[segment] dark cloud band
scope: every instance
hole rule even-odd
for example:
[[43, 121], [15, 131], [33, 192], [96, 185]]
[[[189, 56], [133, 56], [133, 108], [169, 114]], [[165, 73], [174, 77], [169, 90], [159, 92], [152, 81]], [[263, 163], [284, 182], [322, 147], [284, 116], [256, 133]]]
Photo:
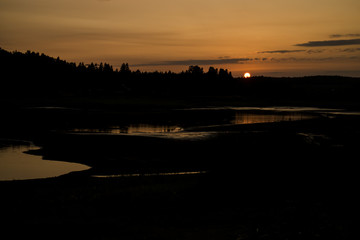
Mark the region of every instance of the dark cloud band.
[[297, 44], [294, 46], [309, 47], [322, 47], [333, 46], [337, 46], [356, 45], [360, 45], [360, 39], [350, 39], [346, 40], [335, 40], [317, 41], [310, 41], [306, 43]]
[[291, 53], [304, 52], [307, 50], [274, 50], [272, 51], [267, 51], [257, 52], [260, 53], [281, 53], [279, 54]]
[[336, 34], [330, 35], [330, 38], [334, 38], [347, 37], [360, 37], [360, 34], [356, 33], [354, 34]]

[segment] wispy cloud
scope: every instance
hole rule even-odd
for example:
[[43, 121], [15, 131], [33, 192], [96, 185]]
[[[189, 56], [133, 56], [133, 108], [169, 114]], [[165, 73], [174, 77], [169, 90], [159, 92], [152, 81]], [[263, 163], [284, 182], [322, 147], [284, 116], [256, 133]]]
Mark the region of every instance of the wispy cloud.
[[309, 49], [311, 50], [307, 50], [306, 53], [309, 54], [317, 54], [321, 53], [326, 52], [326, 49]]
[[333, 34], [328, 37], [332, 38], [336, 38], [347, 37], [360, 37], [360, 33], [354, 33], [350, 34]]
[[262, 51], [257, 53], [277, 53], [281, 54], [290, 53], [305, 52], [307, 50], [275, 50], [271, 51]]
[[318, 54], [326, 52], [335, 53], [354, 53], [360, 51], [360, 48], [346, 48], [342, 49], [340, 48], [338, 49], [310, 49], [306, 51], [306, 53], [311, 54]]
[[289, 58], [274, 58], [268, 59], [272, 62], [306, 62], [323, 61], [327, 61], [335, 59], [334, 57], [315, 58], [303, 57], [304, 58], [291, 57]]
[[332, 56], [328, 57], [322, 57], [318, 58], [306, 57], [297, 58], [299, 57], [280, 58], [273, 58], [269, 59], [269, 61], [274, 62], [315, 62], [334, 61], [356, 61], [360, 59], [360, 56]]
[[339, 49], [340, 52], [344, 52], [351, 53], [355, 52], [360, 51], [360, 48], [349, 48], [345, 49]]
[[169, 66], [186, 65], [211, 65], [232, 64], [240, 64], [244, 62], [252, 61], [254, 59], [250, 58], [222, 58], [218, 59], [212, 59], [192, 60], [193, 59], [187, 60], [183, 60], [167, 61], [163, 61], [148, 63], [133, 65], [138, 67], [141, 66], [159, 66], [166, 65], [164, 66], [171, 65]]
[[356, 39], [349, 39], [343, 40], [345, 39], [338, 40], [334, 40], [316, 41], [310, 41], [306, 43], [297, 44], [294, 46], [307, 47], [322, 47], [333, 46], [337, 46], [356, 45], [360, 45], [360, 38]]

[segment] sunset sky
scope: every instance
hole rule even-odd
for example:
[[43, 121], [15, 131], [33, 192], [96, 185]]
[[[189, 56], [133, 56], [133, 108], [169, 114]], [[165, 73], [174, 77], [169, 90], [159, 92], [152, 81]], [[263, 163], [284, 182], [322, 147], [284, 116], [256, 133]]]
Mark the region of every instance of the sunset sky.
[[73, 62], [107, 62], [118, 68], [123, 62], [128, 62], [132, 70], [152, 71], [156, 70], [163, 71], [171, 70], [176, 72], [187, 69], [189, 65], [201, 65], [206, 71], [210, 65], [220, 68], [228, 68], [236, 77], [247, 71], [255, 75], [280, 76], [299, 76], [319, 74], [334, 75], [360, 76], [360, 0], [169, 0], [0, 0], [0, 47], [9, 51], [22, 51], [31, 50]]

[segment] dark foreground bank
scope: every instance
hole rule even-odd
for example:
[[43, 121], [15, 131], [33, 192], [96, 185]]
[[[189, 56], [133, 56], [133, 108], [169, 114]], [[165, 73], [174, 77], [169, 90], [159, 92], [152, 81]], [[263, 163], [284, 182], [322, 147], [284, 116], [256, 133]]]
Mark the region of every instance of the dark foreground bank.
[[[55, 112], [37, 108], [28, 108], [16, 113], [31, 116], [30, 112], [41, 112], [34, 117], [42, 121], [43, 125], [31, 119], [23, 125], [17, 125], [20, 120], [10, 121], [7, 129], [2, 132], [4, 136], [23, 137], [33, 141], [42, 148], [32, 153], [42, 155], [46, 159], [76, 162], [90, 165], [92, 169], [49, 179], [0, 182], [2, 218], [6, 221], [2, 230], [10, 230], [12, 237], [19, 238], [24, 236], [48, 239], [227, 239], [351, 239], [355, 226], [356, 193], [358, 178], [356, 167], [360, 128], [357, 115], [320, 116], [316, 118], [298, 121], [238, 125], [234, 124], [212, 125], [208, 115], [203, 121], [209, 121], [205, 127], [200, 119], [208, 113], [180, 118], [186, 128], [190, 121], [202, 123], [187, 132], [216, 133], [209, 137], [187, 140], [144, 136], [80, 134], [69, 134], [64, 130], [74, 128], [90, 115], [96, 117], [84, 123], [99, 126], [110, 120], [125, 121], [142, 118], [151, 121], [175, 121], [164, 116], [176, 114], [172, 110], [116, 111], [104, 110], [106, 114], [59, 109]], [[105, 178], [97, 178], [93, 175], [111, 175], [124, 173], [177, 172], [181, 171], [202, 172], [190, 175], [170, 175]], [[49, 121], [61, 111], [62, 121]], [[29, 122], [34, 124], [35, 128], [30, 127]], [[41, 120], [39, 116], [49, 118]]]
[[317, 189], [297, 189], [296, 193], [292, 191], [274, 191], [250, 184], [251, 180], [235, 182], [233, 177], [226, 179], [219, 179], [214, 176], [172, 176], [108, 179], [96, 179], [72, 175], [54, 179], [1, 183], [2, 193], [2, 215], [6, 222], [3, 233], [12, 228], [10, 237], [15, 238], [33, 236], [42, 239], [171, 239], [350, 239], [354, 226], [354, 195], [346, 190], [340, 190], [337, 185], [330, 191], [325, 191], [321, 188]]

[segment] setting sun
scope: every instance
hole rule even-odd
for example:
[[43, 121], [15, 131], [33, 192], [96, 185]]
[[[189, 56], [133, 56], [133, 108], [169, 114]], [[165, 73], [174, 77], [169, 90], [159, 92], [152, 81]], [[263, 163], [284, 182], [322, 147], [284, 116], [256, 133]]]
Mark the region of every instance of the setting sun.
[[250, 78], [251, 76], [251, 74], [247, 72], [244, 74], [244, 78]]

